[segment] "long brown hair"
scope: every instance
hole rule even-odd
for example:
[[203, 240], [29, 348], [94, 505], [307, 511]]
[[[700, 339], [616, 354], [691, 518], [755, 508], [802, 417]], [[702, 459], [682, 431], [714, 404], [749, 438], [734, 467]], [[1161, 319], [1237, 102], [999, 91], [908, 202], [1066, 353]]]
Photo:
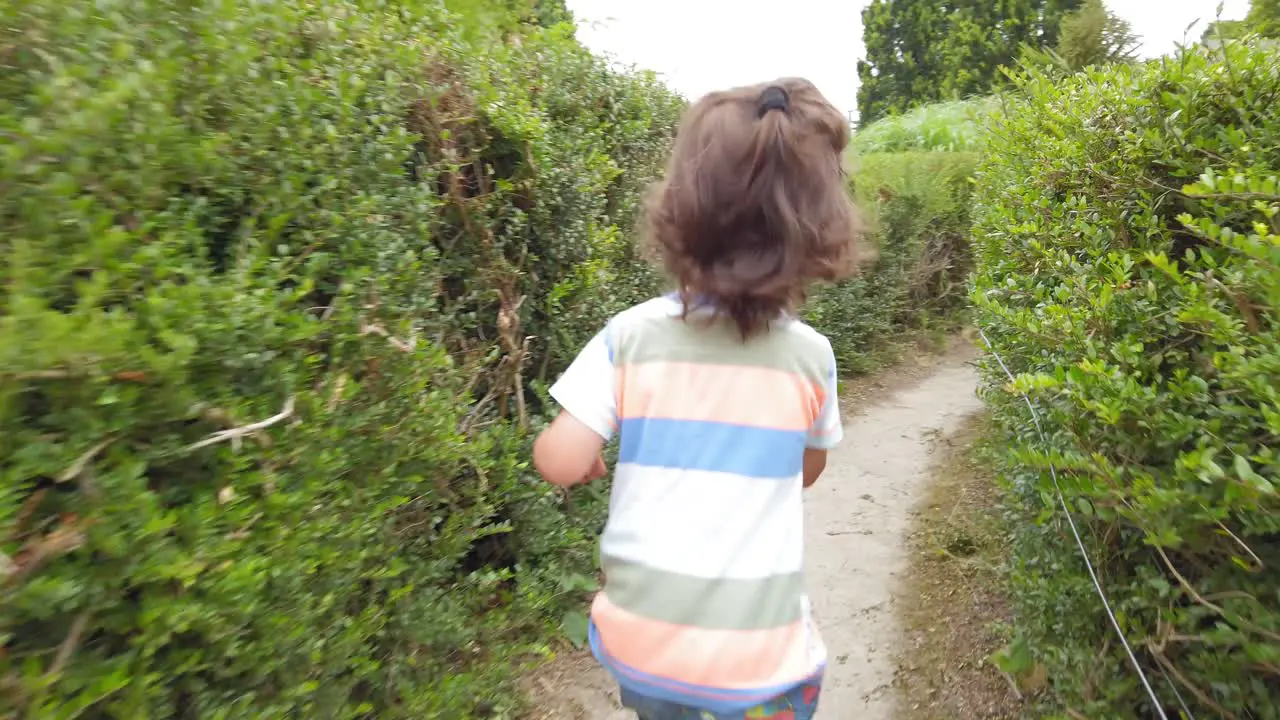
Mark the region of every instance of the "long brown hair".
[[786, 79], [709, 94], [690, 107], [680, 123], [666, 175], [651, 191], [644, 213], [645, 234], [670, 275], [678, 284], [686, 318], [693, 309], [707, 308], [717, 317], [729, 317], [745, 338], [765, 330], [771, 321], [802, 303], [811, 281], [835, 281], [853, 273], [862, 226], [845, 182], [842, 160], [850, 135], [846, 119], [805, 79]]

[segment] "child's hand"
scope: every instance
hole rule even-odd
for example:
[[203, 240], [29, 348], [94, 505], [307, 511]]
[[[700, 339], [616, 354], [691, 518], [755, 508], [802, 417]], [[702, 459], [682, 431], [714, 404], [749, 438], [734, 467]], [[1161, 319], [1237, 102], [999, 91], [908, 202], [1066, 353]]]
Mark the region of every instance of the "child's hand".
[[605, 477], [609, 473], [602, 457], [597, 457], [592, 468], [584, 478], [582, 482], [587, 483]]

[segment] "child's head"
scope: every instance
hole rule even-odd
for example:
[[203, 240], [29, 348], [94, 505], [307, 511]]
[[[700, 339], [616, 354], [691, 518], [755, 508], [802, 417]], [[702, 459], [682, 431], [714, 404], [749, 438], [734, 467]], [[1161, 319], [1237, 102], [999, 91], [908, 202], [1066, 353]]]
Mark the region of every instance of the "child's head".
[[808, 82], [801, 79], [784, 79], [772, 83], [712, 93], [689, 108], [681, 122], [665, 179], [655, 187], [646, 208], [647, 233], [668, 271], [678, 283], [686, 311], [705, 304], [717, 314], [731, 319], [745, 337], [762, 330], [782, 312], [792, 310], [804, 299], [807, 286], [815, 280], [837, 280], [852, 272], [860, 224], [845, 183], [842, 161], [850, 135], [846, 119]]

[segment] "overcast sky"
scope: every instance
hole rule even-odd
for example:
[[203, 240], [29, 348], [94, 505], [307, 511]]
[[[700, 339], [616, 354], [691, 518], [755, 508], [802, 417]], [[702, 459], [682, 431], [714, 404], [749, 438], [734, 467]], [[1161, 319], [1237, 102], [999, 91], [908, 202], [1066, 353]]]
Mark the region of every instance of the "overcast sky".
[[[613, 56], [617, 61], [660, 72], [670, 85], [693, 100], [712, 90], [788, 76], [803, 76], [814, 82], [833, 104], [847, 112], [856, 110], [857, 60], [863, 57], [861, 11], [869, 0], [566, 0], [580, 22], [579, 38], [594, 51]], [[1190, 32], [1190, 41], [1197, 41], [1206, 23], [1214, 18], [1219, 0], [1105, 0], [1110, 10], [1130, 21], [1136, 33], [1143, 37], [1142, 56], [1154, 57], [1173, 51], [1192, 21], [1200, 21]], [[1247, 12], [1248, 0], [1224, 0], [1223, 19], [1241, 19]]]

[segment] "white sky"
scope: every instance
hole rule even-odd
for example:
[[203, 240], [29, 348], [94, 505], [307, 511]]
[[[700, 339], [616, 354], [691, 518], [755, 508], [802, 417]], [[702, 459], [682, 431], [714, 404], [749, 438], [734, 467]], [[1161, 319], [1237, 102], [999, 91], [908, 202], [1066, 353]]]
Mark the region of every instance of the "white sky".
[[[671, 86], [693, 100], [709, 91], [788, 76], [805, 77], [814, 82], [831, 102], [847, 113], [856, 110], [857, 62], [863, 55], [861, 11], [869, 0], [566, 0], [579, 21], [579, 38], [589, 47], [622, 63], [660, 72]], [[1197, 41], [1206, 24], [1214, 19], [1219, 0], [1105, 0], [1111, 10], [1132, 23], [1135, 32], [1144, 39], [1141, 55], [1151, 58], [1173, 51], [1191, 22], [1200, 21], [1188, 34], [1188, 41]], [[1223, 19], [1241, 19], [1247, 12], [1249, 0], [1224, 0]]]

